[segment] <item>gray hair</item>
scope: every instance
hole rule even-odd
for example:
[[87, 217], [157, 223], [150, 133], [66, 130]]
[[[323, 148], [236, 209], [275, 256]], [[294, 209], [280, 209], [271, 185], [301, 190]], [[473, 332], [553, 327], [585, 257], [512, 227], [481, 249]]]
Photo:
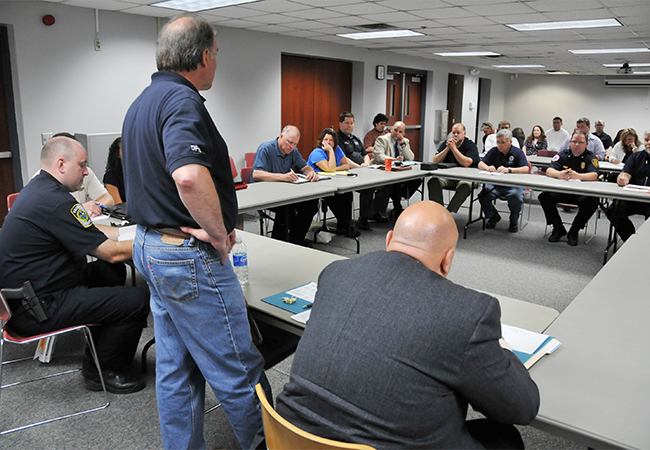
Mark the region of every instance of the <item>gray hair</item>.
[[496, 136], [497, 140], [499, 137], [505, 137], [507, 141], [511, 142], [513, 137], [512, 133], [510, 130], [506, 129], [502, 129], [497, 132]]
[[176, 16], [169, 21], [161, 30], [158, 37], [156, 56], [156, 62], [158, 70], [164, 70], [180, 72], [190, 72], [196, 69], [202, 61], [202, 54], [207, 49], [211, 49], [214, 43], [214, 31], [208, 22], [200, 16], [189, 13], [185, 13]]
[[301, 134], [299, 130], [296, 126], [292, 125], [287, 125], [282, 129], [281, 134], [285, 136], [294, 136], [300, 138]]

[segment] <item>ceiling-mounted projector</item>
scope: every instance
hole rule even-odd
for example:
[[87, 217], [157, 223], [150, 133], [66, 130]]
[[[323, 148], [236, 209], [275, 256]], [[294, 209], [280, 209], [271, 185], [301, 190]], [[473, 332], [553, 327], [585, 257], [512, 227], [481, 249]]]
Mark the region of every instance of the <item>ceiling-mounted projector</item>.
[[634, 73], [634, 69], [626, 62], [620, 68], [616, 70], [617, 74], [632, 74]]

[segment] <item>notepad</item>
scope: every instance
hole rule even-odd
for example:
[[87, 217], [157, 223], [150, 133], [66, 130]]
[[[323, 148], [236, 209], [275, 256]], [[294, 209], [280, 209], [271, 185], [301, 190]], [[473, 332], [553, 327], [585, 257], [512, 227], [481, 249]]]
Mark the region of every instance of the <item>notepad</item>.
[[[296, 314], [306, 311], [303, 307], [313, 303], [318, 283], [312, 282], [306, 284], [287, 291], [282, 292], [262, 299], [262, 301], [290, 312]], [[284, 299], [295, 299], [295, 301], [287, 303]]]
[[[295, 174], [299, 177], [298, 179], [291, 182], [291, 183], [296, 184], [300, 184], [310, 182], [312, 181], [308, 180], [307, 180], [305, 175], [301, 173], [297, 173], [299, 174]], [[319, 173], [319, 179], [318, 181], [331, 179], [331, 176]]]
[[650, 193], [650, 186], [634, 185], [628, 184], [622, 189], [635, 192]]
[[502, 324], [502, 333], [503, 337], [510, 346], [515, 354], [528, 370], [545, 355], [553, 353], [561, 344], [558, 340], [550, 336], [533, 332], [516, 327]]

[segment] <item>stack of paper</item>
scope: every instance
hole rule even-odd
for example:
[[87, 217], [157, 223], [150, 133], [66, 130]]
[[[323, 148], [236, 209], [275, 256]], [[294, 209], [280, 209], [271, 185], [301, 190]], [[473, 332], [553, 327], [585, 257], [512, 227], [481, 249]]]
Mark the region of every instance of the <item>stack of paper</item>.
[[522, 362], [528, 370], [540, 359], [545, 355], [551, 353], [561, 345], [559, 341], [550, 336], [525, 330], [520, 328], [502, 324], [502, 333], [503, 337], [510, 346], [515, 354]]

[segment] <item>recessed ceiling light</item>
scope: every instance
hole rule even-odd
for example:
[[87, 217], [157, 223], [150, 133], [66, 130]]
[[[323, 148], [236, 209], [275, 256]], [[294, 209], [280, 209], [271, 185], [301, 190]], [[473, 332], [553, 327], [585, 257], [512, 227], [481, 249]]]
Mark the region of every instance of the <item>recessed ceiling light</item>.
[[525, 65], [527, 64], [523, 64], [521, 65], [492, 65], [492, 67], [499, 68], [542, 68], [546, 67], [543, 65], [535, 64], [531, 64]]
[[621, 49], [596, 49], [574, 50], [567, 50], [574, 54], [599, 54], [622, 53], [635, 53], [650, 52], [650, 49], [646, 48], [625, 48]]
[[420, 36], [424, 34], [410, 30], [386, 30], [382, 31], [363, 32], [343, 34], [338, 34], [337, 36], [356, 40], [390, 38], [401, 37]]
[[501, 56], [501, 54], [490, 51], [476, 51], [472, 52], [470, 51], [468, 52], [448, 52], [434, 53], [435, 55], [447, 57], [464, 56]]
[[195, 12], [229, 6], [253, 2], [258, 0], [169, 0], [150, 4], [154, 6], [190, 12]]
[[[629, 63], [628, 66], [631, 67], [650, 67], [650, 63]], [[621, 63], [615, 63], [613, 64], [601, 64], [605, 67], [610, 68], [617, 68], [621, 67]]]
[[622, 24], [615, 19], [599, 19], [595, 20], [560, 21], [535, 23], [511, 24], [507, 24], [505, 25], [518, 31], [543, 31], [565, 29], [588, 28], [594, 28], [607, 27], [622, 26]]

